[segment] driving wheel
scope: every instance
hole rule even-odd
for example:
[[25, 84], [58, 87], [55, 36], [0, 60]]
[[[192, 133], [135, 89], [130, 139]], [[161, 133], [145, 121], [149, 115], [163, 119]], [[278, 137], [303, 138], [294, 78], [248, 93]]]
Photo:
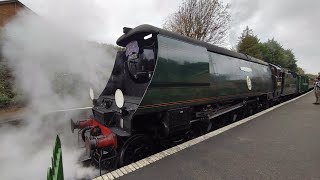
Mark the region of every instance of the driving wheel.
[[135, 135], [128, 139], [124, 144], [121, 149], [119, 159], [119, 166], [121, 167], [137, 161], [144, 158], [149, 156], [153, 154], [154, 152], [154, 148], [153, 143], [151, 138], [146, 135], [140, 135]]

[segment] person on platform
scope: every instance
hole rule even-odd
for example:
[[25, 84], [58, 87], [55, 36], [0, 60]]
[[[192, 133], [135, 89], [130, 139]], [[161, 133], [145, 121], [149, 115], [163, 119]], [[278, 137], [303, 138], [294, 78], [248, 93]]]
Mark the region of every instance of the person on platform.
[[319, 71], [318, 76], [315, 81], [314, 88], [315, 95], [316, 99], [316, 102], [313, 104], [320, 104], [320, 73]]

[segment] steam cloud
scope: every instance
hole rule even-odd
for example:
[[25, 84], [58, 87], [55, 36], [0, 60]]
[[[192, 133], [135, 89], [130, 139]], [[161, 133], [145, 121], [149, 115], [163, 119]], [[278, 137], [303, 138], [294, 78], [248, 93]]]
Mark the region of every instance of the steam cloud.
[[65, 179], [69, 179], [86, 178], [95, 176], [98, 172], [92, 168], [84, 168], [78, 163], [78, 159], [81, 153], [76, 145], [77, 139], [70, 131], [69, 118], [77, 113], [68, 113], [51, 116], [46, 115], [48, 112], [59, 109], [67, 109], [81, 107], [89, 105], [89, 87], [93, 88], [97, 94], [103, 89], [107, 81], [113, 65], [115, 52], [111, 52], [101, 45], [87, 41], [87, 37], [80, 33], [81, 29], [79, 24], [72, 27], [72, 18], [67, 22], [60, 23], [54, 19], [39, 16], [33, 13], [21, 11], [18, 16], [6, 25], [3, 30], [4, 38], [2, 53], [9, 62], [13, 71], [16, 81], [17, 86], [22, 89], [24, 95], [26, 95], [30, 101], [28, 108], [31, 112], [29, 116], [24, 119], [28, 123], [23, 127], [5, 126], [0, 127], [0, 140], [1, 144], [0, 153], [0, 173], [1, 179], [45, 179], [47, 170], [51, 163], [52, 150], [56, 134], [60, 135], [62, 141], [64, 170]]

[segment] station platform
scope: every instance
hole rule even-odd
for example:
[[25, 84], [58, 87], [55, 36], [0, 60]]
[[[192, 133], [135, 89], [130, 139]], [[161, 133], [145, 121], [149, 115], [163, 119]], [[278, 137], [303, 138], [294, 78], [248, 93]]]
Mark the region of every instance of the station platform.
[[105, 175], [95, 178], [98, 180], [114, 179], [127, 180], [190, 179], [276, 179], [320, 179], [320, 105], [314, 105], [315, 99], [313, 91], [307, 94], [285, 103], [276, 106], [252, 116], [215, 131], [203, 136], [182, 144], [175, 148], [171, 148], [165, 151]]

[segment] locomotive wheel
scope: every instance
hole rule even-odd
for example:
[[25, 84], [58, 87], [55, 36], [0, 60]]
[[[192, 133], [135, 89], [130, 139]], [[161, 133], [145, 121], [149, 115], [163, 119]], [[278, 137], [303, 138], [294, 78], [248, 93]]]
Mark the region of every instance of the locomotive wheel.
[[270, 103], [268, 101], [265, 106], [265, 110], [266, 109], [270, 108]]
[[249, 107], [248, 112], [248, 116], [250, 116], [254, 114], [254, 109], [251, 107]]
[[228, 117], [227, 116], [223, 116], [223, 117], [218, 119], [215, 121], [214, 122], [214, 123], [216, 127], [216, 128], [220, 128], [225, 126], [226, 124], [227, 126]]
[[152, 139], [145, 135], [140, 135], [135, 135], [130, 138], [125, 142], [120, 151], [119, 162], [119, 166], [121, 167], [137, 161], [144, 158], [149, 156], [153, 154], [154, 152], [154, 148], [153, 144]]
[[200, 136], [204, 134], [202, 129], [200, 125], [196, 125], [192, 127], [186, 134], [185, 140], [190, 140]]

